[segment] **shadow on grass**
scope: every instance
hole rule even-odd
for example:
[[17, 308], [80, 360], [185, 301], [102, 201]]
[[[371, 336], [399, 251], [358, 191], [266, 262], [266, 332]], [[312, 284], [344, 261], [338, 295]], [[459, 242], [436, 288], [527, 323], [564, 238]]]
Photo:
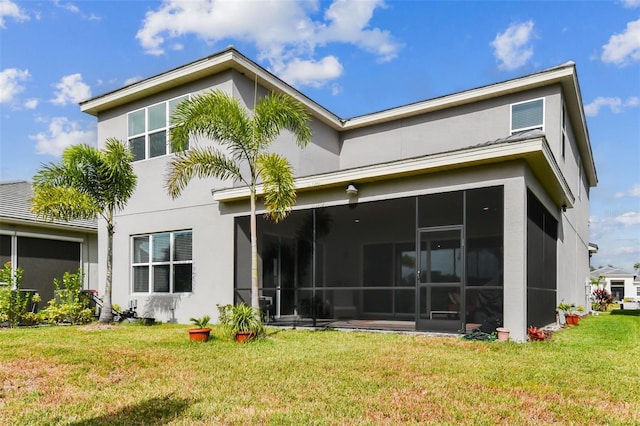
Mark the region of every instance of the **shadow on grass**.
[[625, 310], [615, 309], [610, 312], [611, 315], [615, 315], [634, 316], [640, 316], [640, 309], [632, 310]]
[[195, 401], [183, 398], [178, 398], [170, 394], [162, 397], [151, 398], [134, 405], [127, 406], [116, 412], [69, 424], [70, 426], [117, 425], [141, 425], [150, 426], [163, 425], [178, 417], [183, 412]]

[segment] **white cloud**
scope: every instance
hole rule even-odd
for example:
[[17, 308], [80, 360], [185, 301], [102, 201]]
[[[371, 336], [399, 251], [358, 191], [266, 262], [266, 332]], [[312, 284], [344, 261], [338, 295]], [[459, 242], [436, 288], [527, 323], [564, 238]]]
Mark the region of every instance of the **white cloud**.
[[640, 197], [640, 183], [633, 185], [629, 191], [625, 192], [619, 192], [615, 194], [614, 195], [615, 198], [632, 197]]
[[640, 105], [640, 98], [636, 97], [630, 97], [625, 101], [618, 97], [597, 97], [594, 101], [584, 106], [584, 111], [587, 116], [595, 116], [599, 114], [600, 109], [605, 107], [610, 109], [611, 112], [616, 113], [621, 113], [626, 108], [636, 107], [636, 106]]
[[73, 13], [80, 13], [80, 9], [74, 4], [69, 2], [65, 3], [62, 3], [58, 0], [54, 0], [54, 4], [58, 7], [66, 10]]
[[36, 109], [39, 103], [38, 99], [36, 99], [32, 98], [34, 99], [29, 99], [25, 101], [24, 106], [27, 109]]
[[56, 84], [55, 98], [51, 102], [58, 105], [65, 105], [69, 103], [78, 103], [91, 97], [91, 90], [89, 86], [82, 82], [82, 77], [80, 73], [63, 76], [59, 83]]
[[24, 91], [24, 86], [20, 84], [30, 78], [30, 74], [28, 70], [20, 70], [16, 68], [9, 68], [0, 71], [0, 103], [10, 103], [14, 101], [15, 96]]
[[41, 132], [35, 135], [30, 135], [29, 138], [36, 141], [36, 150], [38, 154], [46, 154], [56, 156], [60, 156], [67, 146], [79, 144], [87, 144], [92, 146], [96, 146], [97, 135], [95, 130], [85, 130], [81, 129], [77, 122], [71, 121], [65, 117], [53, 117], [49, 123], [47, 132]]
[[[314, 18], [320, 3], [316, 1], [310, 2], [281, 1], [277, 0], [254, 2], [232, 2], [224, 0], [201, 0], [193, 1], [165, 0], [159, 8], [148, 12], [136, 36], [146, 53], [154, 55], [164, 54], [166, 48], [182, 48], [182, 38], [193, 35], [211, 43], [227, 39], [235, 39], [254, 44], [258, 50], [258, 58], [267, 62], [275, 73], [288, 72], [297, 75], [294, 70], [300, 70], [299, 84], [315, 86], [326, 84], [328, 80], [338, 78], [338, 60], [324, 58], [319, 60], [314, 57], [315, 47], [333, 43], [351, 44], [376, 55], [379, 60], [386, 61], [393, 59], [401, 47], [388, 31], [369, 27], [374, 10], [385, 6], [382, 0], [354, 1], [335, 0], [325, 11], [323, 18], [319, 19]], [[310, 71], [314, 70], [319, 73], [316, 79]]]
[[531, 20], [523, 23], [510, 25], [503, 33], [499, 33], [496, 37], [490, 44], [494, 49], [494, 55], [499, 61], [499, 69], [508, 71], [513, 70], [522, 66], [533, 56], [533, 49], [529, 43], [533, 34], [534, 22]]
[[338, 42], [351, 43], [378, 56], [381, 61], [389, 61], [397, 56], [399, 46], [393, 39], [388, 31], [376, 28], [368, 29], [369, 22], [372, 18], [375, 7], [384, 7], [384, 3], [380, 1], [359, 1], [337, 0], [325, 11], [325, 18], [329, 25], [322, 25], [317, 34], [317, 43]]
[[603, 46], [603, 51], [601, 56], [601, 60], [606, 63], [613, 63], [617, 65], [623, 66], [636, 61], [640, 60], [640, 19], [628, 23], [625, 31], [619, 34], [615, 34], [611, 36], [607, 44]]
[[278, 71], [281, 78], [292, 85], [298, 85], [316, 87], [321, 87], [327, 82], [338, 77], [342, 74], [343, 67], [335, 56], [328, 56], [319, 61], [294, 59], [287, 63], [284, 68]]
[[631, 211], [622, 214], [612, 219], [614, 222], [626, 226], [631, 226], [640, 225], [640, 212]]
[[640, 253], [640, 247], [636, 246], [624, 246], [622, 247], [618, 247], [613, 250], [613, 254], [615, 255], [632, 254]]
[[29, 20], [29, 16], [22, 10], [21, 10], [17, 4], [9, 0], [0, 0], [0, 28], [6, 28], [5, 21], [5, 17], [9, 17], [19, 22]]
[[625, 8], [635, 8], [640, 6], [640, 0], [622, 0], [621, 2]]
[[140, 76], [135, 76], [130, 78], [129, 78], [124, 81], [124, 85], [126, 86], [137, 82], [142, 80], [144, 78]]

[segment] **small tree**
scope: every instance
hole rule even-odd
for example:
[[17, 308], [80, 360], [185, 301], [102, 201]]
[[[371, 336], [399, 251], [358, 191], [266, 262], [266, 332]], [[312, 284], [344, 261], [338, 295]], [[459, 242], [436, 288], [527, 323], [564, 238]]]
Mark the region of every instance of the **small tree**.
[[[259, 294], [257, 251], [256, 188], [260, 180], [264, 186], [264, 202], [268, 218], [275, 222], [285, 219], [296, 200], [293, 173], [287, 159], [274, 153], [268, 153], [267, 148], [285, 128], [292, 132], [299, 147], [306, 147], [311, 137], [311, 132], [307, 124], [309, 116], [302, 104], [288, 95], [272, 93], [263, 98], [258, 99], [251, 113], [232, 96], [219, 89], [184, 101], [178, 105], [171, 119], [175, 126], [171, 132], [171, 142], [174, 151], [179, 152], [187, 149], [191, 137], [203, 137], [218, 143], [224, 150], [218, 150], [212, 147], [195, 147], [176, 157], [170, 165], [167, 181], [167, 189], [172, 198], [177, 198], [193, 177], [206, 178], [230, 179], [248, 185], [250, 196], [251, 280], [251, 306], [259, 309]], [[242, 171], [244, 165], [247, 169]]]
[[113, 318], [112, 309], [112, 284], [113, 238], [115, 230], [115, 213], [123, 208], [135, 190], [137, 179], [132, 166], [133, 156], [128, 148], [119, 140], [112, 138], [106, 140], [105, 150], [99, 150], [87, 145], [73, 145], [65, 149], [60, 163], [44, 165], [35, 175], [33, 181], [34, 194], [31, 209], [37, 216], [50, 220], [94, 219], [99, 215], [105, 220], [107, 231], [107, 266], [103, 307], [99, 318], [99, 322], [111, 322]]

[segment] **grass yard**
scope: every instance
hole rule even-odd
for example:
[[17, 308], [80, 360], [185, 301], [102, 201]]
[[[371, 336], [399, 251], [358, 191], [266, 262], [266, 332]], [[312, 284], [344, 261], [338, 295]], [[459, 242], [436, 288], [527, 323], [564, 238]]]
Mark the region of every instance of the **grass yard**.
[[169, 325], [143, 326], [129, 324], [107, 328], [74, 326], [0, 330], [0, 425], [168, 425], [253, 424], [279, 425], [392, 424], [640, 424], [640, 317], [607, 315], [584, 318], [578, 326], [555, 333], [552, 341], [526, 344], [465, 341], [461, 339], [373, 333], [269, 329], [269, 338], [241, 346], [222, 337], [220, 329], [214, 329], [215, 339], [207, 343], [190, 343], [184, 326]]

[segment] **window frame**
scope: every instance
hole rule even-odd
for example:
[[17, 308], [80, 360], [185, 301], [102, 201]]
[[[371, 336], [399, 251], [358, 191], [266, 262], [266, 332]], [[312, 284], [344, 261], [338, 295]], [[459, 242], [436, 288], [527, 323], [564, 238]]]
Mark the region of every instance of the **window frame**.
[[[538, 98], [530, 99], [523, 101], [510, 104], [510, 116], [509, 114], [510, 122], [510, 134], [531, 130], [539, 129], [544, 132], [545, 128], [545, 122], [546, 104], [544, 96]], [[522, 105], [529, 103], [537, 102], [542, 101], [542, 123], [538, 125], [530, 126], [519, 128], [513, 128], [513, 112], [514, 106]]]
[[[170, 132], [173, 127], [170, 121], [172, 112], [171, 105], [175, 101], [181, 99], [176, 105], [185, 100], [190, 99], [190, 94], [185, 94], [140, 108], [127, 113], [127, 146], [131, 149], [132, 141], [140, 138], [144, 138], [144, 154], [142, 158], [137, 158], [133, 160], [135, 162], [148, 160], [169, 155], [175, 153], [171, 151], [170, 136]], [[164, 105], [165, 121], [164, 125], [150, 130], [150, 111], [161, 105]], [[164, 148], [164, 154], [152, 155], [152, 151], [151, 140], [152, 136], [162, 133], [165, 133], [164, 137], [165, 141]], [[143, 111], [144, 120], [142, 132], [130, 133], [131, 126], [130, 117], [135, 114]]]
[[[167, 231], [152, 233], [130, 235], [130, 250], [131, 254], [130, 259], [130, 295], [160, 295], [189, 294], [193, 293], [193, 270], [191, 273], [191, 280], [190, 291], [175, 291], [175, 281], [176, 265], [189, 265], [193, 268], [193, 229], [181, 229], [183, 230]], [[183, 234], [188, 232], [191, 236], [191, 260], [175, 260], [176, 254], [175, 239], [177, 234]], [[154, 238], [169, 234], [169, 247], [168, 260], [154, 260]], [[154, 284], [154, 268], [169, 266], [169, 274], [168, 291], [155, 291]], [[148, 257], [146, 261], [135, 262], [136, 255], [134, 242], [136, 238], [141, 238], [146, 236], [148, 243]], [[146, 267], [148, 272], [147, 277], [147, 291], [135, 291], [135, 268], [142, 268]]]

